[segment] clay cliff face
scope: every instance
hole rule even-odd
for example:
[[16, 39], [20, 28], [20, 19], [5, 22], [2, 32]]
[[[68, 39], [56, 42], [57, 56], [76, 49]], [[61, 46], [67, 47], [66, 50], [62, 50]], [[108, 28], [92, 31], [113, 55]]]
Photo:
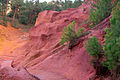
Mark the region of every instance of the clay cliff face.
[[[30, 34], [29, 38], [29, 42], [24, 46], [23, 54], [22, 56], [18, 56], [14, 61], [13, 66], [16, 68], [22, 65], [23, 66], [31, 73], [38, 75], [41, 70], [58, 74], [58, 75], [62, 76], [67, 80], [87, 80], [91, 77], [94, 76], [95, 72], [94, 68], [92, 66], [89, 61], [90, 59], [90, 57], [84, 47], [84, 42], [89, 38], [93, 36], [96, 36], [99, 40], [102, 45], [104, 41], [104, 29], [105, 27], [109, 27], [109, 18], [104, 21], [99, 25], [94, 28], [94, 29], [89, 32], [92, 32], [88, 35], [81, 38], [79, 43], [74, 47], [70, 50], [67, 46], [63, 45], [59, 45], [60, 39], [62, 35], [62, 31], [64, 27], [65, 27], [73, 21], [76, 21], [76, 29], [80, 27], [84, 27], [86, 32], [89, 28], [88, 24], [84, 24], [80, 25], [79, 24], [83, 23], [88, 20], [89, 16], [88, 14], [90, 7], [90, 2], [92, 2], [92, 0], [89, 0], [91, 1], [87, 4], [83, 3], [79, 8], [73, 9], [72, 8], [70, 9], [64, 10], [60, 12], [54, 11], [44, 11], [40, 13], [39, 13], [35, 26], [30, 30], [29, 34]], [[85, 11], [82, 9], [85, 8]]]

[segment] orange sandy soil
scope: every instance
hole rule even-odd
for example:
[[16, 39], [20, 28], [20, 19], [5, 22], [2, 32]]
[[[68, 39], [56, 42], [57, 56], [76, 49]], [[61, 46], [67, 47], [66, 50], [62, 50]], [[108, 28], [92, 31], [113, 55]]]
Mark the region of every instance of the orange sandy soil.
[[13, 51], [17, 48], [24, 45], [28, 40], [27, 39], [28, 33], [24, 32], [20, 29], [16, 29], [10, 26], [9, 22], [7, 27], [0, 25], [0, 62], [6, 60], [13, 60], [15, 57], [16, 55], [17, 57], [18, 53], [14, 53], [13, 55]]

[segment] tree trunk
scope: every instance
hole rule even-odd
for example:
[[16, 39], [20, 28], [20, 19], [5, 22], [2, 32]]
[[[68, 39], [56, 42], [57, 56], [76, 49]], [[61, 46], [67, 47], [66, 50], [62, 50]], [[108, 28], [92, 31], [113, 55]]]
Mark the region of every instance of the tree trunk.
[[5, 17], [7, 15], [8, 5], [9, 0], [7, 0], [6, 8], [6, 12]]
[[12, 26], [14, 26], [15, 17], [17, 10], [16, 8], [15, 10], [12, 21]]
[[29, 7], [29, 25], [31, 22], [31, 9]]
[[31, 22], [30, 22], [32, 25], [33, 21], [33, 20], [35, 16], [33, 14], [31, 17]]
[[2, 16], [4, 16], [4, 5], [2, 5]]
[[58, 10], [56, 8], [56, 4], [54, 4], [54, 11]]
[[[2, 16], [2, 10], [1, 11], [0, 16]], [[2, 6], [1, 4], [1, 10], [2, 8]], [[2, 3], [2, 0], [1, 1]]]

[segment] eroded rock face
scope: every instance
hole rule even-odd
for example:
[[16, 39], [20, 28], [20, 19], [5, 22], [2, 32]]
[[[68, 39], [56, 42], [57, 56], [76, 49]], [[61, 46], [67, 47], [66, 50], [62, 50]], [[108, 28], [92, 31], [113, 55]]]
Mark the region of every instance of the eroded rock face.
[[31, 74], [23, 67], [19, 67], [19, 70], [15, 70], [14, 67], [13, 69], [11, 65], [12, 61], [3, 61], [1, 65], [0, 66], [0, 80], [40, 80], [40, 79], [36, 77]]
[[1, 69], [0, 72], [0, 80], [40, 80], [40, 79], [30, 74], [25, 70], [19, 71], [17, 71], [11, 67], [5, 67]]
[[[86, 32], [88, 30], [89, 30], [88, 24], [84, 24], [85, 21], [87, 21], [89, 16], [88, 13], [90, 8], [90, 4], [87, 4], [83, 3], [83, 5], [78, 8], [74, 9], [71, 8], [71, 9], [60, 11], [62, 12], [50, 11], [46, 11], [39, 13], [35, 26], [30, 30], [30, 37], [29, 35], [30, 41], [24, 46], [26, 46], [23, 53], [24, 53], [24, 56], [20, 57], [22, 56], [17, 57], [14, 61], [13, 66], [17, 68], [17, 67], [22, 65], [23, 66], [27, 68], [29, 72], [35, 71], [38, 72], [41, 70], [53, 72], [64, 77], [69, 80], [87, 80], [95, 74], [95, 71], [89, 61], [90, 59], [90, 57], [84, 47], [84, 42], [89, 38], [93, 36], [97, 36], [97, 38], [99, 38], [101, 44], [105, 43], [104, 42], [104, 28], [109, 26], [109, 18], [108, 21], [104, 21], [101, 25], [98, 25], [98, 29], [94, 28], [89, 35], [82, 37], [81, 40], [78, 45], [76, 45], [73, 49], [69, 50], [67, 46], [63, 45], [59, 45], [60, 39], [62, 35], [62, 31], [64, 27], [65, 27], [73, 21], [76, 21], [76, 30], [80, 27], [84, 27]], [[83, 8], [86, 8], [85, 12], [84, 10], [83, 12]], [[78, 25], [82, 23], [83, 23], [82, 25]]]
[[52, 22], [52, 18], [58, 14], [60, 13], [56, 11], [46, 11], [48, 10], [45, 11], [41, 13], [40, 12], [38, 16], [40, 17], [38, 17], [36, 22], [35, 25], [36, 26], [41, 23], [48, 23]]

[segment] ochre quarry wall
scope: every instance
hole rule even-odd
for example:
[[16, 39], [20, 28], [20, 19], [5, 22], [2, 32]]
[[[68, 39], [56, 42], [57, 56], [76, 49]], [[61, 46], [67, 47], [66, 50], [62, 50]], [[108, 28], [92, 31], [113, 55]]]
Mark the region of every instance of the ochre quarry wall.
[[[55, 73], [62, 76], [67, 79], [70, 80], [89, 80], [90, 77], [94, 76], [95, 72], [95, 71], [91, 64], [90, 63], [90, 58], [91, 58], [87, 52], [84, 47], [84, 42], [89, 38], [93, 36], [96, 36], [99, 40], [101, 44], [104, 44], [104, 33], [105, 35], [104, 29], [107, 27], [109, 27], [109, 18], [108, 18], [100, 24], [95, 27], [94, 29], [90, 30], [90, 34], [85, 36], [81, 38], [79, 43], [74, 47], [70, 50], [67, 46], [63, 45], [59, 45], [60, 40], [62, 35], [62, 31], [64, 27], [65, 27], [73, 21], [76, 21], [76, 30], [80, 27], [84, 27], [86, 32], [88, 29], [89, 31], [89, 26], [88, 24], [84, 24], [87, 20], [88, 22], [90, 6], [90, 2], [92, 2], [92, 0], [90, 0], [88, 4], [83, 3], [79, 8], [71, 8], [60, 12], [54, 11], [44, 11], [39, 13], [35, 26], [29, 31], [29, 39], [28, 43], [24, 46], [23, 54], [22, 56], [18, 56], [14, 61], [13, 65], [16, 69], [17, 68], [22, 65], [23, 66], [30, 72], [32, 73], [34, 72], [39, 73], [41, 70]], [[85, 9], [85, 10], [82, 9], [86, 8]], [[78, 25], [81, 24], [83, 25]]]

